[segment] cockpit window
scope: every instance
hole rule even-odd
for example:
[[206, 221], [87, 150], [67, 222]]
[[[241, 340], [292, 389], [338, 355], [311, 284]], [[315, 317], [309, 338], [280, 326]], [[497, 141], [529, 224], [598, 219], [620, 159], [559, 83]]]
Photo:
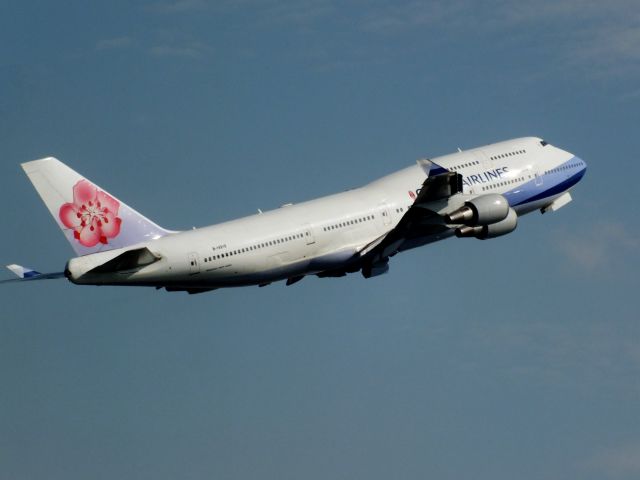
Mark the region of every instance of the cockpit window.
[[548, 142], [544, 141], [546, 140], [541, 140], [540, 143], [542, 147], [543, 145], [543, 147], [548, 145]]

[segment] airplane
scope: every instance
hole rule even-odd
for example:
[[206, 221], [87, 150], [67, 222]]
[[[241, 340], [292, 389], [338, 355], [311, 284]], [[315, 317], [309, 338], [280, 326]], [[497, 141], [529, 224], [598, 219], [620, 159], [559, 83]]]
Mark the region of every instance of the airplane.
[[570, 189], [580, 181], [586, 172], [586, 163], [573, 154], [556, 147], [535, 136], [505, 141], [429, 159], [419, 159], [415, 164], [358, 188], [297, 204], [287, 204], [277, 209], [206, 227], [183, 231], [171, 231], [161, 227], [52, 156], [24, 163], [22, 167], [77, 255], [68, 261], [63, 272], [43, 273], [15, 264], [7, 266], [19, 278], [5, 281], [29, 281], [64, 277], [79, 285], [146, 286], [173, 292], [201, 293], [227, 287], [265, 286], [277, 281], [292, 285], [307, 276], [338, 277], [357, 272], [370, 279], [389, 271], [389, 259], [399, 253], [451, 237], [485, 239], [506, 235], [516, 229], [520, 216], [538, 210], [543, 213], [556, 211], [572, 200]]

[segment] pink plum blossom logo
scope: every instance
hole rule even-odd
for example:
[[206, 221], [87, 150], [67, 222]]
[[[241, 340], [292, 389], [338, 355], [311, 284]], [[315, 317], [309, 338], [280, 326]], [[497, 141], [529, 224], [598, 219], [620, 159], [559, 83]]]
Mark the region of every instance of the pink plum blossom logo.
[[118, 236], [122, 220], [117, 215], [120, 206], [119, 202], [104, 192], [97, 189], [95, 185], [84, 179], [77, 182], [73, 188], [73, 203], [64, 203], [59, 210], [59, 217], [64, 226], [73, 230], [75, 239], [82, 245], [86, 247], [93, 247], [99, 243], [108, 244], [108, 239]]

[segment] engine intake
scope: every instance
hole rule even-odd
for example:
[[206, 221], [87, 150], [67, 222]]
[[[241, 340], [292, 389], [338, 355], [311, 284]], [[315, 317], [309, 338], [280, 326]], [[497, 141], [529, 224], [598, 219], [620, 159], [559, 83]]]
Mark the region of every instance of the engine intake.
[[448, 214], [445, 215], [446, 222], [452, 224], [462, 224], [473, 227], [487, 225], [502, 221], [508, 216], [510, 208], [508, 202], [504, 196], [497, 194], [490, 194], [480, 196], [467, 202], [461, 207]]

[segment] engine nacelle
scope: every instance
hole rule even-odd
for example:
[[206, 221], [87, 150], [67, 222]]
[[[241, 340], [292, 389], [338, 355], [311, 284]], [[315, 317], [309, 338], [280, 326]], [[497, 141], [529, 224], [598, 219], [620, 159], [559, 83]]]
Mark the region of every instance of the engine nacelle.
[[492, 224], [480, 226], [466, 226], [458, 228], [454, 231], [457, 237], [473, 237], [484, 240], [485, 239], [501, 236], [512, 232], [517, 227], [518, 219], [516, 212], [511, 208], [509, 207], [507, 217], [498, 222]]
[[448, 214], [445, 215], [445, 220], [451, 224], [464, 224], [470, 226], [479, 226], [493, 224], [501, 221], [507, 218], [510, 208], [508, 202], [504, 196], [497, 194], [488, 194], [477, 197], [467, 202], [461, 207]]

